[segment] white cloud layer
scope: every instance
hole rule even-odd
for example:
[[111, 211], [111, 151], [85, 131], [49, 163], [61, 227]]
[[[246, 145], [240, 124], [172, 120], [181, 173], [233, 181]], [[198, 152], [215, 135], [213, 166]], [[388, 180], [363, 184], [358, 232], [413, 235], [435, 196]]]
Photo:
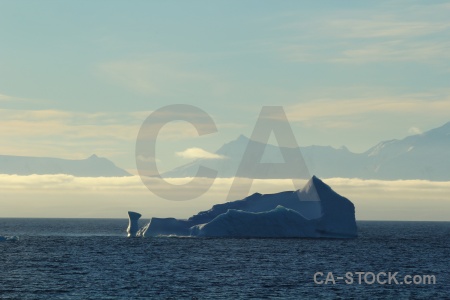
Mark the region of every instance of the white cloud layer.
[[[171, 201], [162, 199], [156, 196], [145, 187], [138, 176], [113, 178], [85, 178], [66, 175], [32, 175], [28, 176], [0, 175], [1, 205], [0, 217], [114, 217], [125, 218], [127, 210], [136, 210], [142, 213], [145, 219], [153, 216], [186, 218], [202, 210], [209, 209], [212, 205], [225, 202], [233, 179], [229, 178], [217, 178], [209, 191], [199, 198], [188, 201]], [[355, 204], [357, 220], [419, 220], [450, 221], [450, 182], [434, 182], [422, 180], [409, 180], [389, 181], [340, 178], [331, 178], [323, 180], [340, 194], [350, 199]], [[272, 193], [294, 189], [291, 180], [254, 180], [251, 192]], [[184, 184], [190, 180], [189, 178], [170, 179], [171, 184]], [[237, 200], [246, 195], [235, 195]], [[158, 180], [155, 179], [154, 186], [158, 185]], [[185, 195], [181, 192], [180, 199]]]
[[416, 135], [418, 134], [422, 134], [424, 132], [417, 127], [413, 126], [414, 127], [410, 127], [410, 130], [409, 128], [408, 133]]
[[184, 151], [176, 152], [176, 155], [183, 158], [196, 159], [222, 159], [226, 158], [224, 156], [209, 152], [201, 148], [193, 147], [185, 150]]

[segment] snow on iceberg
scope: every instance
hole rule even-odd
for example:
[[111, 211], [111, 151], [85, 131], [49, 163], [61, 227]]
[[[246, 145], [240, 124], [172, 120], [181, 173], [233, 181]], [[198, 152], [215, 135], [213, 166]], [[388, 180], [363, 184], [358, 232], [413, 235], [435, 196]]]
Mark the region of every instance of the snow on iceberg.
[[351, 201], [335, 192], [318, 178], [313, 176], [302, 190], [263, 195], [256, 193], [241, 200], [215, 205], [209, 210], [201, 212], [185, 220], [181, 220], [173, 218], [152, 218], [148, 224], [139, 230], [136, 236], [151, 236], [170, 235], [208, 237], [295, 237], [328, 238], [352, 238], [357, 237], [357, 230], [355, 218], [355, 207]]
[[278, 206], [274, 209], [266, 212], [261, 212], [257, 213], [231, 209], [225, 213], [218, 216], [209, 223], [194, 226], [190, 228], [190, 232], [191, 236], [219, 237], [313, 237], [320, 237], [315, 230], [316, 222], [310, 221], [294, 210], [286, 208], [282, 206]]

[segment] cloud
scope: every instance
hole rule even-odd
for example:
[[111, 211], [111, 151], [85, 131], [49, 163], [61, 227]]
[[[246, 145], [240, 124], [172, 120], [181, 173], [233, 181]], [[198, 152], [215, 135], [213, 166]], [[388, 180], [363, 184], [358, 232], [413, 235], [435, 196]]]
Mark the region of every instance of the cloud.
[[205, 93], [210, 96], [213, 95], [221, 94], [228, 89], [228, 85], [222, 80], [218, 79], [215, 75], [200, 69], [192, 67], [192, 61], [204, 59], [204, 57], [179, 53], [152, 53], [140, 59], [127, 59], [104, 62], [98, 65], [96, 69], [99, 76], [107, 80], [138, 94], [153, 96], [178, 96], [182, 94], [188, 97], [198, 93]]
[[419, 128], [412, 126], [414, 127], [410, 127], [408, 131], [409, 134], [413, 134], [415, 135], [424, 133], [422, 131], [422, 130], [419, 129]]
[[[442, 61], [450, 59], [448, 38], [450, 34], [449, 11], [448, 6], [430, 4], [428, 5], [393, 6], [389, 8], [389, 13], [382, 9], [374, 7], [369, 10], [354, 10], [350, 12], [336, 12], [331, 15], [323, 15], [319, 18], [312, 19], [298, 18], [303, 21], [295, 21], [284, 25], [280, 29], [291, 33], [291, 38], [280, 40], [278, 50], [288, 61], [298, 62], [313, 61], [340, 63], [367, 63], [383, 61], [408, 61], [434, 63], [448, 66], [448, 62]], [[314, 33], [311, 32], [310, 28], [314, 28]]]
[[0, 101], [12, 101], [13, 99], [13, 97], [2, 94], [0, 94]]
[[[139, 211], [147, 218], [154, 216], [186, 218], [200, 211], [209, 209], [212, 205], [225, 202], [234, 178], [217, 178], [209, 191], [199, 198], [188, 201], [167, 201], [156, 196], [145, 187], [138, 176], [105, 178], [89, 178], [66, 175], [31, 175], [27, 176], [9, 175], [0, 175], [0, 188], [2, 192], [0, 217], [116, 217], [126, 218], [126, 211], [131, 209]], [[357, 220], [431, 220], [450, 221], [450, 202], [448, 198], [450, 191], [450, 182], [435, 182], [423, 180], [399, 180], [395, 181], [365, 180], [354, 178], [329, 178], [322, 180], [340, 194], [348, 198], [355, 204]], [[266, 180], [254, 180], [250, 193], [259, 192], [264, 194], [290, 190], [294, 189], [292, 181], [284, 179]], [[184, 184], [193, 178], [174, 178], [169, 181], [173, 184]], [[153, 181], [152, 186], [159, 187], [160, 182], [156, 179], [148, 179]], [[235, 199], [241, 199], [247, 195], [235, 195]], [[298, 182], [303, 186], [305, 180]], [[182, 199], [184, 193], [179, 196]]]
[[[134, 144], [143, 121], [150, 115], [152, 111], [138, 112], [75, 112], [56, 110], [28, 110], [0, 109], [0, 129], [0, 139], [4, 141], [0, 146], [0, 153], [4, 154], [8, 153], [18, 155], [45, 156], [52, 156], [70, 158], [83, 158], [95, 152], [107, 156], [123, 150], [125, 144]], [[163, 126], [158, 136], [158, 140], [178, 140], [187, 139], [198, 136], [196, 128], [189, 124], [187, 126], [178, 122], [171, 122]], [[198, 123], [198, 127], [205, 127], [209, 124]]]
[[191, 148], [189, 148], [185, 150], [180, 152], [176, 152], [176, 155], [183, 158], [196, 159], [222, 159], [226, 158], [224, 156], [209, 152], [203, 149], [195, 147]]
[[0, 109], [0, 127], [9, 129], [0, 131], [0, 138], [9, 139], [39, 139], [60, 138], [61, 141], [67, 140], [86, 139], [96, 139], [100, 141], [131, 140], [135, 139], [142, 120], [136, 118], [132, 115], [125, 113], [89, 113], [73, 112], [53, 110], [22, 110]]
[[376, 38], [386, 38], [391, 37], [402, 38], [420, 36], [441, 32], [449, 28], [450, 26], [447, 22], [436, 21], [432, 20], [422, 21], [414, 21], [398, 20], [399, 16], [394, 17], [384, 16], [385, 17], [376, 16], [368, 18], [340, 19], [329, 20], [324, 26], [334, 34], [339, 34], [340, 37], [351, 38], [361, 38], [365, 39]]
[[[402, 115], [421, 114], [428, 114], [438, 116], [448, 116], [448, 111], [450, 111], [450, 98], [444, 97], [439, 100], [419, 99], [405, 95], [406, 96], [375, 98], [349, 99], [320, 99], [293, 105], [286, 108], [288, 119], [295, 122], [307, 122], [312, 121], [320, 123], [324, 122], [324, 127], [337, 128], [347, 128], [352, 126], [352, 122], [346, 117], [353, 116], [362, 117], [360, 115], [393, 113]], [[325, 126], [327, 124], [331, 126]]]
[[[135, 168], [135, 159], [134, 155], [136, 140], [144, 120], [153, 112], [149, 111], [129, 112], [84, 112], [53, 110], [28, 110], [0, 109], [0, 141], [0, 154], [9, 155], [55, 157], [70, 159], [84, 159], [94, 153], [112, 160], [119, 166], [126, 169]], [[163, 125], [157, 137], [157, 145], [171, 146], [175, 143], [184, 143], [190, 139], [210, 139], [211, 135], [199, 136], [197, 129], [192, 124], [182, 121], [173, 121]], [[201, 120], [196, 123], [197, 128], [211, 131], [211, 125]], [[231, 123], [218, 123], [219, 128], [233, 127]], [[163, 154], [159, 163], [171, 160], [169, 151], [165, 159]], [[163, 153], [158, 152], [158, 157]], [[178, 117], [183, 118], [180, 114]]]
[[3, 94], [0, 94], [0, 101], [9, 102], [14, 102], [12, 101], [18, 102], [16, 101], [25, 102], [30, 102], [35, 103], [42, 102], [46, 102], [46, 101], [34, 99], [20, 97]]
[[0, 109], [0, 127], [5, 130], [0, 130], [0, 138], [3, 142], [0, 146], [0, 153], [5, 154], [31, 156], [50, 156], [71, 159], [78, 159], [87, 157], [94, 153], [112, 159], [118, 156], [123, 156], [135, 141], [138, 132], [143, 119], [136, 117], [134, 113], [120, 112], [96, 112], [92, 113], [82, 112], [74, 112], [55, 110], [26, 110]]
[[[39, 190], [82, 191], [107, 191], [124, 190], [145, 191], [146, 189], [139, 176], [113, 177], [77, 177], [72, 175], [60, 174], [38, 175], [14, 175], [0, 174], [0, 189], [3, 191], [11, 190], [15, 191], [20, 190], [32, 192]], [[334, 189], [361, 191], [367, 190], [382, 190], [395, 192], [402, 191], [418, 192], [421, 191], [425, 193], [436, 191], [443, 192], [450, 191], [450, 181], [407, 180], [395, 180], [391, 181], [379, 180], [373, 180], [354, 178], [326, 178], [322, 180]], [[293, 190], [292, 179], [254, 179], [253, 184], [252, 191], [259, 191], [263, 193], [269, 193], [284, 190]], [[216, 178], [214, 188], [218, 188], [222, 191], [227, 191], [235, 178]], [[174, 184], [183, 184], [194, 178], [171, 178], [166, 180]], [[155, 185], [159, 184], [159, 179], [154, 179], [150, 178], [148, 180], [153, 180]], [[302, 185], [307, 182], [304, 180], [298, 180]], [[209, 178], [204, 178], [205, 183], [209, 181]], [[442, 198], [448, 200], [448, 196]]]
[[357, 63], [383, 61], [417, 61], [442, 62], [443, 59], [449, 59], [450, 55], [448, 51], [450, 44], [449, 42], [432, 42], [434, 43], [415, 41], [393, 40], [383, 42], [371, 43], [366, 45], [354, 47], [342, 51], [341, 55], [331, 59], [334, 62], [346, 62]]
[[34, 191], [39, 190], [62, 191], [102, 191], [125, 190], [135, 190], [133, 191], [146, 190], [138, 176], [114, 177], [76, 177], [72, 175], [61, 174], [43, 175], [12, 175], [0, 174], [0, 186], [2, 190], [13, 190]]

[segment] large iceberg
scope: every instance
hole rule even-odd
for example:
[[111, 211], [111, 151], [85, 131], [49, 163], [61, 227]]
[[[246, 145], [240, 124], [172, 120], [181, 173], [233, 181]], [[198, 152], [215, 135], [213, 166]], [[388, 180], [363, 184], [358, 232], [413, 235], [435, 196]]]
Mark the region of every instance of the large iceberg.
[[326, 238], [352, 238], [357, 237], [357, 230], [355, 218], [355, 208], [352, 202], [346, 198], [339, 195], [317, 177], [313, 176], [302, 190], [263, 195], [256, 193], [241, 200], [215, 205], [209, 210], [201, 212], [185, 220], [170, 218], [152, 218], [150, 222], [136, 233], [137, 236], [155, 236], [166, 235], [212, 237], [291, 237]]

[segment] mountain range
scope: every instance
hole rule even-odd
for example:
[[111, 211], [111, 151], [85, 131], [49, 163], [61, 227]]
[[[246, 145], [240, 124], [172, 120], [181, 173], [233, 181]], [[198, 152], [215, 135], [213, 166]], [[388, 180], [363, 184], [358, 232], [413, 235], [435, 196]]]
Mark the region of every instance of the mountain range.
[[[355, 153], [350, 151], [345, 147], [337, 149], [329, 146], [314, 146], [300, 147], [303, 158], [310, 173], [323, 178], [337, 177], [371, 179], [393, 180], [404, 179], [421, 179], [437, 181], [450, 181], [450, 121], [444, 125], [421, 134], [412, 135], [400, 140], [391, 140], [382, 142], [362, 153]], [[172, 170], [163, 174], [163, 177], [194, 177], [200, 164], [218, 171], [218, 177], [231, 177], [235, 176], [248, 143], [257, 143], [242, 135], [235, 140], [224, 145], [215, 152], [224, 159], [200, 159]], [[267, 144], [265, 148], [264, 155], [261, 162], [281, 163], [285, 161], [278, 146]], [[293, 178], [299, 174], [272, 174], [268, 177], [267, 173], [254, 176], [255, 178]], [[287, 147], [284, 151], [294, 151]], [[252, 174], [251, 170], [247, 170]]]
[[[378, 179], [384, 180], [421, 179], [436, 181], [450, 181], [450, 121], [442, 126], [420, 134], [412, 135], [400, 140], [391, 140], [381, 142], [362, 153], [356, 153], [349, 151], [346, 147], [336, 148], [329, 146], [314, 146], [300, 147], [304, 162], [308, 168], [309, 174], [324, 178], [340, 177], [347, 178]], [[87, 159], [73, 160], [53, 158], [0, 155], [0, 174], [15, 174], [20, 175], [43, 174], [65, 174], [84, 177], [111, 177], [132, 176], [126, 171], [118, 167], [110, 160], [99, 157], [94, 154]], [[214, 153], [223, 159], [199, 159], [162, 174], [165, 178], [178, 177], [194, 177], [200, 165], [214, 169], [218, 171], [217, 177], [235, 177], [245, 151], [249, 143], [258, 143], [240, 134], [237, 139], [225, 144]], [[304, 171], [294, 172], [274, 172], [268, 167], [255, 176], [253, 170], [244, 170], [243, 177], [262, 178], [297, 178], [305, 175]], [[269, 144], [261, 146], [265, 147], [261, 163], [283, 163], [284, 159], [278, 146]], [[284, 148], [285, 153], [290, 153], [299, 159], [298, 154], [298, 149]]]
[[0, 174], [8, 174], [27, 175], [36, 174], [40, 175], [45, 174], [65, 174], [83, 177], [113, 177], [132, 176], [128, 172], [118, 167], [111, 161], [105, 158], [101, 158], [94, 154], [88, 158], [79, 160], [74, 160], [45, 157], [28, 157], [22, 156], [0, 155]]

